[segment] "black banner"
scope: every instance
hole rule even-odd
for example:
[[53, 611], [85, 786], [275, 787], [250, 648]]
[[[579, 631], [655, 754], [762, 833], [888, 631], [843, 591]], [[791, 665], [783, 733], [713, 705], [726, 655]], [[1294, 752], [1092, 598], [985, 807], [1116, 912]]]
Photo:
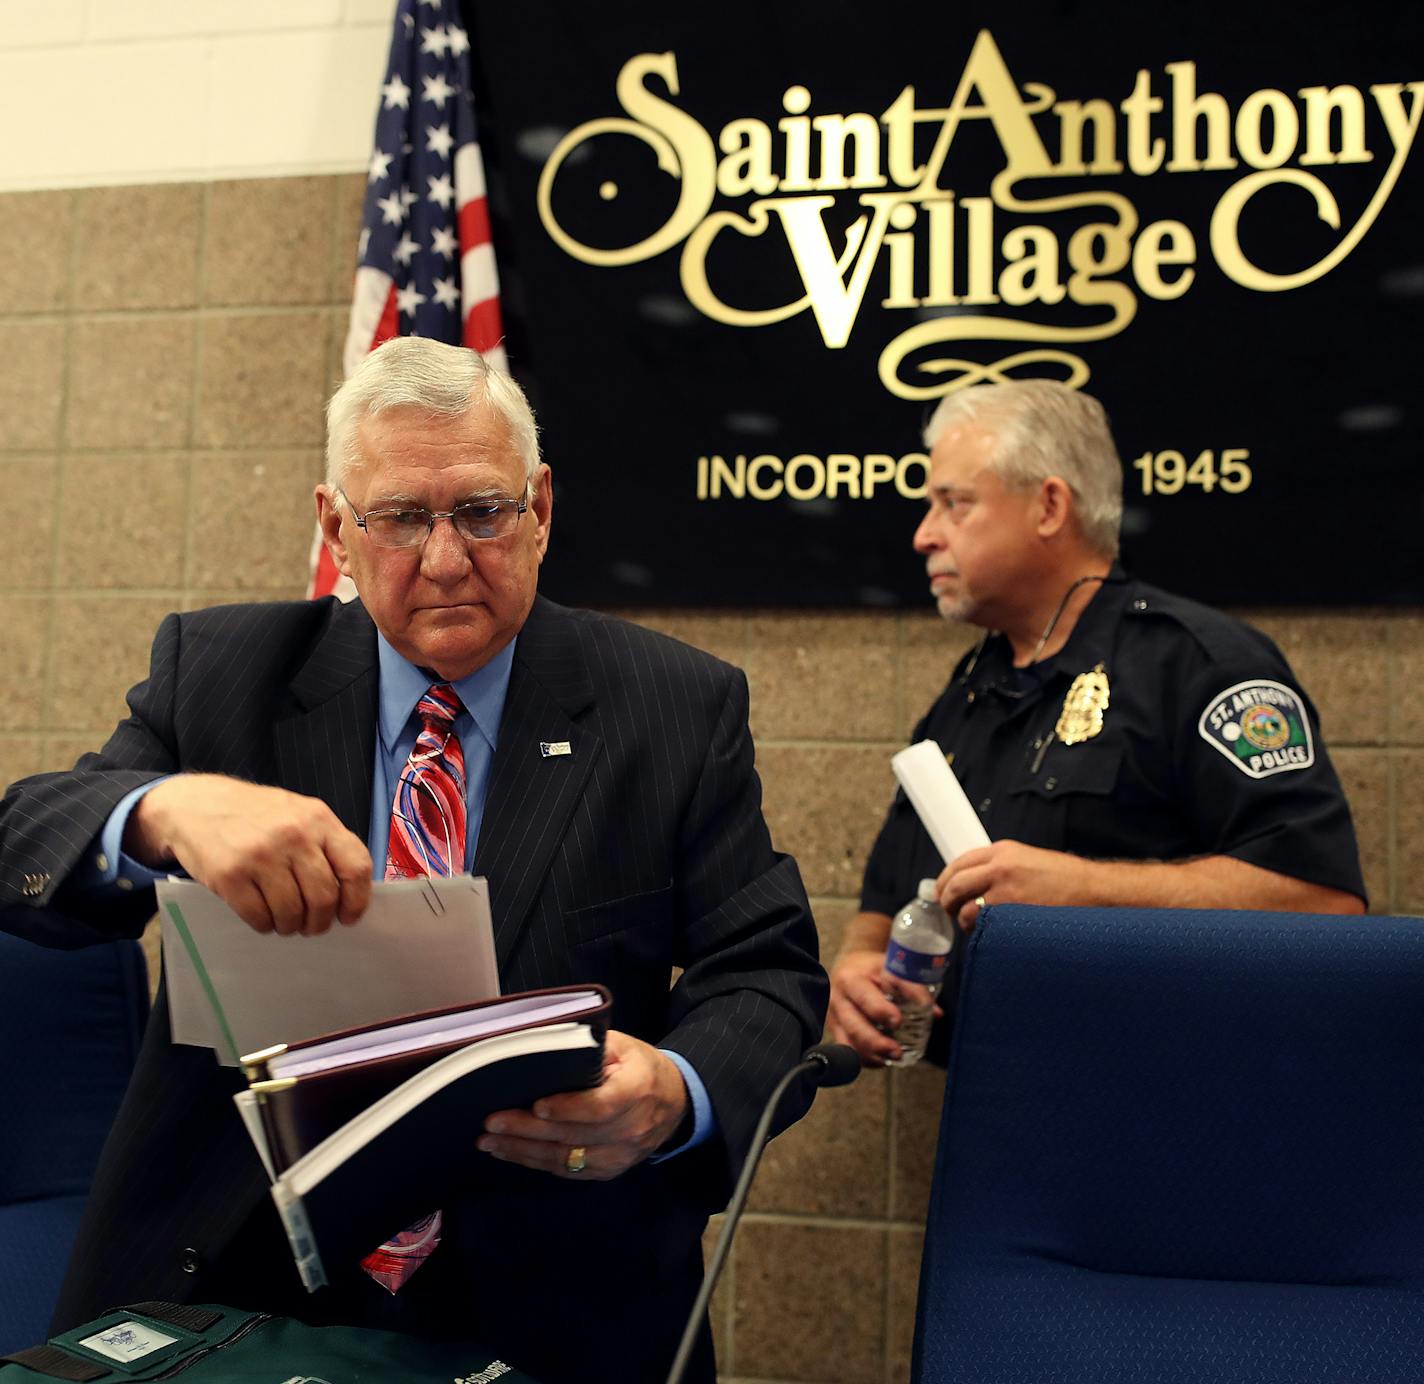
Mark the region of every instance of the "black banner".
[[535, 401], [556, 483], [556, 526], [544, 589], [575, 603], [711, 606], [914, 606], [926, 603], [922, 565], [908, 547], [924, 501], [921, 427], [943, 392], [982, 380], [1050, 376], [1088, 389], [1110, 411], [1125, 468], [1124, 560], [1138, 575], [1222, 604], [1406, 603], [1424, 600], [1420, 328], [1424, 321], [1423, 45], [1418, 7], [1257, 8], [1214, 0], [1184, 9], [1121, 3], [871, 7], [834, 0], [692, 7], [545, 5], [539, 26], [523, 10], [466, 2], [511, 358]]

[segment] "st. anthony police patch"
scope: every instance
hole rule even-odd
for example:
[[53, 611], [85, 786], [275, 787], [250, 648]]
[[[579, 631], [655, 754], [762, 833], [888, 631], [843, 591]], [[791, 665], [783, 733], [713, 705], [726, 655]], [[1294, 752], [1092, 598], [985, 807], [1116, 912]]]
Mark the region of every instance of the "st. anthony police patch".
[[1286, 771], [1307, 768], [1314, 763], [1313, 740], [1308, 717], [1299, 693], [1277, 681], [1265, 680], [1238, 683], [1219, 694], [1208, 705], [1199, 719], [1200, 736], [1251, 778], [1258, 779]]

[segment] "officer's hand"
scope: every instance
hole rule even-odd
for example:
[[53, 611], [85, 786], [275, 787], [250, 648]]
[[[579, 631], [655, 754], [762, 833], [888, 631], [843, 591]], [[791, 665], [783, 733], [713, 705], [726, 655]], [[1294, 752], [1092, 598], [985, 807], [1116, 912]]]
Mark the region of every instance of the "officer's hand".
[[[573, 1179], [611, 1180], [659, 1150], [679, 1126], [690, 1101], [682, 1073], [665, 1053], [627, 1034], [611, 1030], [606, 1035], [602, 1084], [589, 1090], [552, 1095], [536, 1101], [531, 1110], [506, 1110], [489, 1115], [476, 1147], [497, 1158]], [[584, 1149], [585, 1167], [573, 1172], [568, 1165], [570, 1149]]]
[[218, 895], [258, 933], [317, 935], [327, 930], [334, 918], [349, 925], [363, 913], [371, 896], [372, 864], [367, 845], [346, 828], [324, 802], [280, 789], [218, 775], [181, 773], [158, 784], [138, 801], [125, 826], [123, 851], [151, 869], [177, 866]]
[[827, 1027], [833, 1041], [851, 1045], [866, 1066], [879, 1067], [900, 1057], [903, 1050], [890, 1034], [899, 1026], [902, 1016], [899, 1007], [885, 995], [884, 950], [843, 950], [830, 970], [831, 990]]
[[980, 900], [987, 904], [1016, 902], [1046, 905], [1074, 905], [1088, 902], [1085, 872], [1091, 863], [1071, 854], [1032, 847], [1013, 840], [1002, 840], [962, 854], [939, 875], [937, 883], [939, 901], [964, 932], [972, 931], [978, 918]]

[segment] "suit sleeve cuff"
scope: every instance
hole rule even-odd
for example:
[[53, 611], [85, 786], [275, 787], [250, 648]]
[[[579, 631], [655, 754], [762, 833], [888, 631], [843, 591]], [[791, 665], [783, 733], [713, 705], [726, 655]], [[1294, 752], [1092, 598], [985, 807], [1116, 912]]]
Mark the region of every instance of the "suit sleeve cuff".
[[673, 1148], [652, 1156], [648, 1162], [660, 1162], [691, 1149], [713, 1136], [717, 1131], [717, 1122], [706, 1087], [689, 1061], [679, 1053], [665, 1048], [659, 1050], [677, 1066], [683, 1077], [687, 1090], [693, 1117], [693, 1127], [689, 1137]]
[[161, 778], [143, 785], [129, 793], [114, 807], [97, 838], [97, 850], [70, 876], [70, 887], [89, 892], [125, 892], [151, 887], [159, 880], [168, 877], [173, 871], [153, 871], [122, 852], [122, 841], [127, 821], [138, 801], [150, 790], [165, 780]]

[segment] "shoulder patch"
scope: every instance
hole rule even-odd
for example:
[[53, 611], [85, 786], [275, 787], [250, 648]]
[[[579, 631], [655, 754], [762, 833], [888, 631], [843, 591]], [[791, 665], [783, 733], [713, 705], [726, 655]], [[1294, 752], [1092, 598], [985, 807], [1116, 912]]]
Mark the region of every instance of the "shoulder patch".
[[1275, 680], [1243, 681], [1214, 696], [1200, 716], [1198, 729], [1202, 738], [1250, 778], [1259, 779], [1281, 772], [1309, 768], [1314, 762], [1313, 736], [1303, 701], [1297, 692]]

